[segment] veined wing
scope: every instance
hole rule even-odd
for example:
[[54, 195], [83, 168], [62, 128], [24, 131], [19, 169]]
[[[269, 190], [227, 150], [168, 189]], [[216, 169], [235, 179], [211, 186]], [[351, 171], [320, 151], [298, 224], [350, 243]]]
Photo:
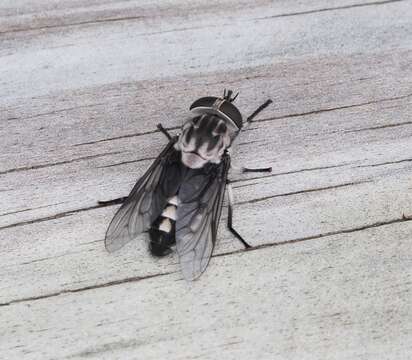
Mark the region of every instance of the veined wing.
[[177, 211], [176, 234], [176, 244], [182, 271], [184, 276], [188, 280], [193, 280], [199, 277], [205, 270], [209, 262], [216, 242], [217, 232], [223, 201], [226, 183], [227, 175], [230, 165], [230, 159], [228, 155], [224, 155], [221, 164], [209, 164], [204, 168], [190, 170], [186, 176], [185, 180], [182, 184], [178, 194], [180, 202]]
[[137, 181], [130, 194], [114, 216], [107, 230], [105, 240], [105, 247], [110, 252], [118, 250], [142, 232], [148, 230], [152, 223], [160, 214], [167, 202], [168, 197], [176, 193], [180, 174], [179, 166], [180, 162], [175, 160], [176, 156], [176, 151], [173, 147], [177, 138], [172, 138], [168, 144], [143, 176]]

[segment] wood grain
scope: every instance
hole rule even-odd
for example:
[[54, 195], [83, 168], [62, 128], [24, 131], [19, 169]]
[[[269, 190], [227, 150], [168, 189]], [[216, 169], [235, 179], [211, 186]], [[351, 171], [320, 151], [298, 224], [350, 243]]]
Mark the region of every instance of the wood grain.
[[[412, 26], [410, 1], [253, 1], [87, 1], [4, 1], [0, 7], [0, 358], [11, 359], [95, 358], [100, 359], [251, 359], [406, 359], [411, 357], [412, 197]], [[234, 164], [273, 167], [273, 174], [231, 174], [236, 197], [235, 227], [254, 247], [247, 252], [222, 225], [219, 231], [220, 242], [207, 272], [194, 284], [183, 281], [176, 256], [155, 260], [148, 255], [143, 237], [115, 254], [106, 254], [103, 245], [104, 232], [117, 206], [99, 207], [97, 201], [124, 196], [165, 144], [165, 137], [155, 129], [158, 122], [177, 133], [193, 100], [202, 95], [220, 94], [225, 87], [241, 91], [237, 104], [246, 116], [269, 97], [275, 101], [239, 139], [235, 149]]]

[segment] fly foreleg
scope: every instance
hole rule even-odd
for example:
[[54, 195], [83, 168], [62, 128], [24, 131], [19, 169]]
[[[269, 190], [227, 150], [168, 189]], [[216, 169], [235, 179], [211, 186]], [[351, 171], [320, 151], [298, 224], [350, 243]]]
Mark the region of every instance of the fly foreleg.
[[163, 126], [160, 122], [158, 125], [157, 123], [157, 128], [169, 139], [167, 140], [171, 140], [172, 138], [172, 137], [169, 133]]

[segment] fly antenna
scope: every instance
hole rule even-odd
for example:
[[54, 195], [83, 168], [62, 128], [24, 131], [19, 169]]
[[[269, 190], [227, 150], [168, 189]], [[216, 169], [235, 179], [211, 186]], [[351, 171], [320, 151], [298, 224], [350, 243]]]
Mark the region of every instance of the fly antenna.
[[246, 120], [246, 124], [247, 124], [251, 123], [256, 116], [268, 106], [273, 102], [271, 99], [268, 99], [268, 100], [257, 108]]
[[234, 100], [238, 97], [239, 93], [238, 91], [236, 94], [230, 101], [231, 102], [236, 101]]
[[224, 89], [223, 99], [228, 100], [226, 101], [232, 102], [236, 99], [239, 94], [239, 91], [233, 98], [232, 96], [233, 92], [232, 90], [228, 90]]
[[233, 92], [232, 90], [228, 90], [227, 94], [226, 95], [226, 100], [231, 101], [231, 96]]

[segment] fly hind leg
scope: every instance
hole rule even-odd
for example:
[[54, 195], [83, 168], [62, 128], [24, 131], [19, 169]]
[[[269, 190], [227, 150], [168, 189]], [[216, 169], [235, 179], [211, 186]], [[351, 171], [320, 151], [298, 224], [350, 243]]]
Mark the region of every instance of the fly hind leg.
[[239, 167], [231, 165], [231, 169], [232, 169], [238, 173], [256, 172], [272, 172], [272, 167], [257, 168]]
[[232, 221], [233, 219], [233, 206], [234, 204], [232, 187], [228, 181], [227, 187], [228, 199], [229, 202], [228, 207], [228, 217], [227, 226], [228, 228], [237, 239], [244, 245], [246, 249], [251, 248], [251, 244], [250, 246], [243, 238], [233, 227]]
[[243, 173], [250, 172], [272, 172], [272, 167], [260, 168], [252, 168], [242, 167], [241, 170]]
[[106, 206], [108, 206], [120, 204], [124, 203], [127, 198], [128, 197], [120, 197], [122, 198], [118, 198], [106, 201], [98, 201], [98, 204], [103, 207]]

